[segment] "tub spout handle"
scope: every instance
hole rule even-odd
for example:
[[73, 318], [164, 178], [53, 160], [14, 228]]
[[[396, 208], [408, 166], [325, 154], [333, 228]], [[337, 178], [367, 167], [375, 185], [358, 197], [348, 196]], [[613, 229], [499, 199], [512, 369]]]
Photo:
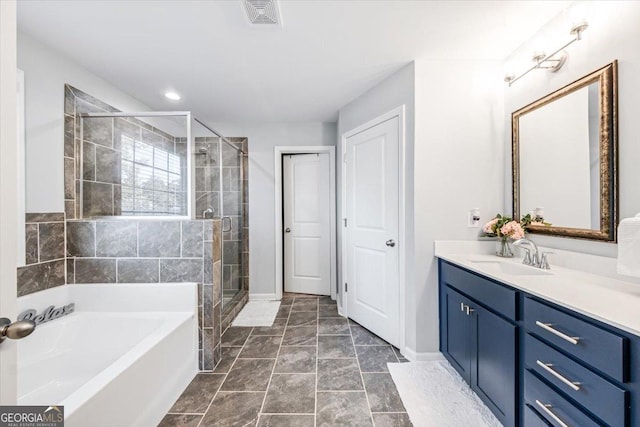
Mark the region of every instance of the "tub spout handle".
[[30, 320], [23, 320], [12, 322], [7, 318], [0, 318], [0, 343], [4, 341], [6, 338], [15, 339], [20, 339], [25, 337], [31, 334], [35, 330], [36, 326], [35, 322]]

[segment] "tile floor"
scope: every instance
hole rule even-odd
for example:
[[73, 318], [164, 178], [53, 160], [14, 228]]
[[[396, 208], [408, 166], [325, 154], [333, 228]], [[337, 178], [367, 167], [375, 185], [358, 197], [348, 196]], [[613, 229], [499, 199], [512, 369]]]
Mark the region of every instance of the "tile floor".
[[387, 362], [406, 362], [395, 348], [357, 324], [338, 315], [336, 304], [327, 297], [317, 297], [285, 295], [275, 321], [271, 327], [230, 327], [222, 337], [222, 359], [214, 372], [198, 374], [162, 421], [159, 427], [179, 426], [184, 427], [208, 426], [311, 427], [348, 426], [405, 427], [411, 424], [387, 368]]

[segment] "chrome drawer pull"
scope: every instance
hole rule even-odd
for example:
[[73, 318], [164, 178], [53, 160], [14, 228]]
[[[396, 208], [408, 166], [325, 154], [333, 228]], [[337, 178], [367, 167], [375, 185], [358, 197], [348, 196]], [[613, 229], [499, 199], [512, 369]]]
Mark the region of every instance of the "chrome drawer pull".
[[553, 364], [548, 364], [537, 360], [536, 362], [538, 366], [542, 367], [546, 371], [574, 390], [579, 392], [581, 383], [579, 382], [574, 382], [569, 380], [556, 371], [557, 370], [552, 369]]
[[536, 325], [549, 332], [565, 340], [566, 341], [576, 345], [579, 343], [579, 337], [571, 337], [563, 333], [552, 327], [552, 324], [540, 322], [541, 321], [535, 321]]
[[569, 425], [564, 422], [556, 415], [549, 409], [553, 407], [553, 406], [549, 404], [545, 404], [538, 400], [535, 400], [536, 404], [549, 416], [555, 421], [562, 427], [570, 427]]

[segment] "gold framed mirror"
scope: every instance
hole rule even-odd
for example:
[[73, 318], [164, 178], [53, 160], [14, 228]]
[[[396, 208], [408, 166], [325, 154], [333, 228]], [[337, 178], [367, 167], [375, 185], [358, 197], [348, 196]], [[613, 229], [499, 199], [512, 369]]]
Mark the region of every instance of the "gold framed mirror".
[[512, 113], [512, 198], [514, 219], [530, 213], [532, 217], [537, 217], [546, 225], [530, 225], [529, 232], [558, 236], [615, 242], [618, 222], [618, 186], [617, 65], [615, 61], [539, 99]]

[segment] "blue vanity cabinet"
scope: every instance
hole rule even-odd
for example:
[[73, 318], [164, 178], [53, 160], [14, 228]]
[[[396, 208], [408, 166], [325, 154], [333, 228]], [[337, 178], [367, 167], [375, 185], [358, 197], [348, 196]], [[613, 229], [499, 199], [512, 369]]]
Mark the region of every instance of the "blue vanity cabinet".
[[640, 337], [468, 270], [440, 259], [440, 349], [446, 358], [505, 426], [528, 427], [586, 427], [593, 426], [616, 427], [640, 427]]
[[[467, 271], [456, 271], [457, 267], [446, 265], [441, 276], [441, 319], [441, 350], [451, 364], [504, 425], [508, 427], [516, 426], [516, 338], [517, 328], [515, 322], [501, 316], [479, 301], [485, 298], [474, 291], [483, 291], [478, 287], [471, 292], [475, 298], [465, 295], [460, 292], [468, 282], [465, 278], [471, 278], [475, 285], [479, 276], [469, 277]], [[487, 281], [487, 286], [495, 286], [489, 280], [482, 279]]]

